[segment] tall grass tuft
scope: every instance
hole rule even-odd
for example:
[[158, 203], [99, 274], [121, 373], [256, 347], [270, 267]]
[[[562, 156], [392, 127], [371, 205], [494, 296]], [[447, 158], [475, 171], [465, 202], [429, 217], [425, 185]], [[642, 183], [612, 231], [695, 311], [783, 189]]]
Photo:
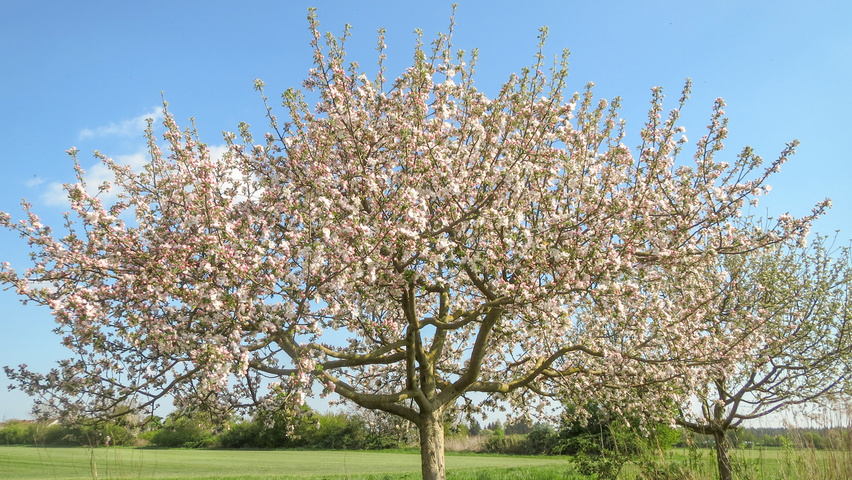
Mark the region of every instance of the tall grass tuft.
[[482, 452], [487, 439], [485, 436], [450, 436], [445, 439], [445, 450], [449, 452]]

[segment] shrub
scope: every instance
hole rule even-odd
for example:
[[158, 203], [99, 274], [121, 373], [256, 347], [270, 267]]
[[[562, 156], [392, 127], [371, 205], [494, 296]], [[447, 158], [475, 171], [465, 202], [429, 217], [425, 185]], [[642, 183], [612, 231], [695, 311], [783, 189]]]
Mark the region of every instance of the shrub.
[[34, 423], [20, 420], [10, 420], [0, 425], [0, 445], [32, 445], [35, 439], [35, 429], [36, 425]]
[[131, 446], [136, 444], [137, 438], [133, 431], [123, 426], [114, 424], [105, 424], [98, 428], [99, 433], [98, 438], [102, 439], [104, 445], [111, 446]]
[[495, 434], [487, 439], [483, 445], [483, 450], [487, 453], [514, 454], [526, 454], [525, 445], [526, 437], [519, 435], [497, 435]]
[[258, 440], [261, 433], [261, 429], [257, 423], [250, 421], [239, 421], [230, 423], [228, 428], [217, 436], [219, 446], [225, 448], [260, 448]]
[[152, 444], [162, 447], [181, 448], [190, 448], [209, 447], [215, 445], [215, 439], [211, 431], [209, 426], [205, 423], [190, 417], [178, 417], [168, 419], [163, 427], [155, 432], [151, 437]]
[[549, 425], [545, 424], [536, 424], [532, 429], [532, 431], [528, 434], [524, 443], [524, 449], [526, 454], [535, 455], [540, 455], [544, 454], [549, 455], [553, 454], [559, 440], [557, 432]]
[[342, 414], [324, 414], [318, 415], [319, 423], [315, 431], [305, 436], [305, 438], [314, 448], [343, 449], [365, 449], [367, 434], [364, 421], [359, 418]]

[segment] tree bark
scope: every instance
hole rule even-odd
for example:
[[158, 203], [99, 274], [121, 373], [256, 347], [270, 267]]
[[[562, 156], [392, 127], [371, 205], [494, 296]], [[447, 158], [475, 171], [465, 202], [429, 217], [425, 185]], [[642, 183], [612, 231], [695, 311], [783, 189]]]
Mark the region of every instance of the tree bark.
[[444, 446], [445, 440], [444, 435], [443, 418], [441, 410], [427, 414], [421, 414], [419, 429], [420, 439], [422, 476], [423, 480], [446, 480], [444, 452]]
[[718, 471], [719, 471], [719, 480], [733, 480], [732, 466], [729, 451], [729, 445], [727, 439], [726, 432], [723, 430], [714, 430], [713, 434], [716, 450]]

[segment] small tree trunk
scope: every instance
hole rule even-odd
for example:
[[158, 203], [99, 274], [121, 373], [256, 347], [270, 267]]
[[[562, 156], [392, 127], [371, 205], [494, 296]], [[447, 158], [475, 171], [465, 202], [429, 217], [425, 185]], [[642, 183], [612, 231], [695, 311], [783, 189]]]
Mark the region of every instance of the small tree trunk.
[[729, 454], [729, 445], [727, 439], [725, 430], [715, 430], [713, 433], [714, 441], [716, 449], [717, 461], [720, 480], [733, 480], [732, 466]]
[[421, 457], [422, 476], [423, 480], [445, 480], [446, 478], [444, 455], [444, 433], [442, 412], [438, 411], [431, 414], [425, 414], [421, 416], [421, 422], [419, 426]]

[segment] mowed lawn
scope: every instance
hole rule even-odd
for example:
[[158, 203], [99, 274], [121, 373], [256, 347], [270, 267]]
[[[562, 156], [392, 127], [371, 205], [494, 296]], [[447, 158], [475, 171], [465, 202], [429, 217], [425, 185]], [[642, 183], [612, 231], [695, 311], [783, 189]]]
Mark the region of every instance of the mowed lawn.
[[[240, 479], [244, 480], [294, 478], [342, 478], [374, 475], [380, 478], [384, 474], [418, 474], [420, 470], [420, 456], [416, 453], [398, 453], [347, 451], [291, 451], [211, 450], [104, 448], [93, 449], [79, 448], [49, 448], [0, 446], [0, 476], [3, 480], [128, 479]], [[448, 472], [473, 469], [499, 469], [552, 466], [564, 466], [567, 472], [570, 468], [566, 458], [475, 455], [447, 455], [446, 462]]]

